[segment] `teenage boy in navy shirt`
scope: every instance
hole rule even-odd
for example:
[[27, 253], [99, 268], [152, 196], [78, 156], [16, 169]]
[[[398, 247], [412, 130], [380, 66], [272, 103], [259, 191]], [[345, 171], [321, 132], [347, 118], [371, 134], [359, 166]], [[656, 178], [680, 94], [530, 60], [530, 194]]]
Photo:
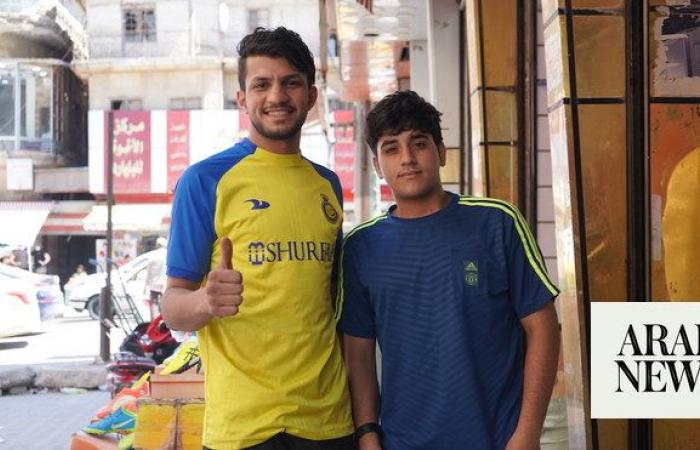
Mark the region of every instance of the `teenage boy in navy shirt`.
[[[539, 440], [556, 373], [559, 344], [559, 329], [553, 301], [559, 292], [547, 275], [542, 255], [521, 213], [509, 203], [494, 199], [460, 196], [443, 190], [438, 170], [445, 164], [445, 150], [440, 129], [440, 112], [412, 91], [394, 93], [380, 101], [367, 117], [368, 141], [377, 173], [390, 184], [396, 203], [388, 212], [355, 228], [345, 239], [342, 252], [341, 282], [336, 312], [344, 343], [359, 449], [424, 450], [538, 450]], [[381, 349], [382, 387], [380, 396], [376, 378], [375, 341]]]

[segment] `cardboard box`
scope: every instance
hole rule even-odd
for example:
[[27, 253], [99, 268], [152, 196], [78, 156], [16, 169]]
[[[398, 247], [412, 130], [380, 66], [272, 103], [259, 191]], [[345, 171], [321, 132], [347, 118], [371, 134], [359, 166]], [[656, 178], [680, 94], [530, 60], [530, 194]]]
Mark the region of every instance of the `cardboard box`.
[[143, 398], [139, 400], [134, 443], [134, 448], [138, 450], [202, 450], [202, 430], [204, 418], [204, 402], [200, 400], [172, 400]]
[[98, 437], [80, 433], [72, 435], [70, 450], [118, 450], [118, 442], [117, 438], [110, 436], [102, 436]]
[[204, 375], [193, 373], [184, 373], [182, 374], [172, 374], [166, 375], [152, 374], [150, 378], [150, 397], [153, 399], [204, 399]]
[[178, 422], [179, 442], [184, 450], [201, 450], [202, 446], [202, 437], [204, 417], [204, 401], [199, 402], [191, 402], [182, 404], [179, 409]]

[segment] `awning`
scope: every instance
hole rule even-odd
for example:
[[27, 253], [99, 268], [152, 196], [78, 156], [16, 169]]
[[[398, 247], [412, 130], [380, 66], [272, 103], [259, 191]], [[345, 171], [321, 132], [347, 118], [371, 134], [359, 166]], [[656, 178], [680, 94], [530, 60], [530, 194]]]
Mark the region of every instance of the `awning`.
[[64, 200], [55, 202], [40, 232], [41, 235], [47, 235], [57, 236], [61, 235], [82, 236], [93, 236], [100, 233], [92, 231], [88, 231], [84, 229], [82, 220], [90, 213], [96, 202], [91, 200]]
[[52, 202], [0, 202], [0, 244], [7, 246], [24, 246], [28, 247], [32, 246], [52, 207]]
[[[120, 204], [112, 206], [112, 225], [114, 230], [138, 232], [160, 232], [167, 231], [170, 216], [171, 204]], [[85, 230], [106, 232], [107, 226], [107, 205], [95, 205], [87, 216], [82, 219], [83, 226]]]

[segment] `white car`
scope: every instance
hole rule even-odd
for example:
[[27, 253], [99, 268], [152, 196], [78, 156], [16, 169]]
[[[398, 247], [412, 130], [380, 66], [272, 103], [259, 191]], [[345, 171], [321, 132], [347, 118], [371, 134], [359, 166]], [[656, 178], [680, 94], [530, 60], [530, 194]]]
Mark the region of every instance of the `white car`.
[[41, 319], [43, 320], [63, 317], [65, 308], [64, 296], [60, 286], [60, 278], [56, 275], [50, 275], [33, 273], [23, 269], [4, 264], [0, 264], [0, 285], [18, 280], [26, 281], [28, 285], [32, 286], [32, 295], [38, 303]]
[[39, 306], [34, 288], [30, 282], [26, 280], [19, 279], [17, 280], [5, 280], [0, 283], [0, 337], [7, 337], [33, 333], [42, 331], [42, 326]]
[[[150, 298], [145, 286], [148, 264], [151, 259], [157, 259], [164, 264], [166, 255], [166, 249], [158, 249], [140, 255], [112, 272], [111, 279], [113, 295], [125, 301], [124, 288], [134, 303], [143, 320], [150, 320]], [[77, 311], [87, 310], [93, 319], [99, 319], [99, 303], [100, 293], [106, 282], [106, 273], [99, 272], [94, 274], [83, 276], [66, 284], [64, 288], [66, 302]]]

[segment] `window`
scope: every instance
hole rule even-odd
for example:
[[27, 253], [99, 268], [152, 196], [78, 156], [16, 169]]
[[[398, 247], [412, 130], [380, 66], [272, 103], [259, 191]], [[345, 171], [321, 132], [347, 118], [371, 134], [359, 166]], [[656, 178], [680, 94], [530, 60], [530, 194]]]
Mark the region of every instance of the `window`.
[[135, 8], [125, 9], [123, 17], [124, 35], [126, 42], [144, 42], [156, 40], [156, 30], [155, 9], [152, 7], [148, 8]]
[[16, 64], [0, 63], [0, 150], [42, 150], [50, 152], [54, 150], [52, 121], [53, 113], [53, 67], [45, 65]]
[[249, 32], [254, 31], [258, 27], [269, 28], [269, 9], [250, 9], [248, 12], [248, 20]]
[[0, 136], [5, 136], [10, 139], [0, 141], [0, 149], [5, 150], [14, 149], [15, 121], [15, 99], [14, 95], [15, 79], [16, 74], [14, 68], [8, 69], [0, 69]]
[[197, 97], [181, 97], [179, 98], [174, 98], [170, 99], [169, 104], [169, 110], [190, 110], [201, 109], [201, 98]]
[[143, 110], [141, 99], [115, 99], [110, 102], [110, 110], [134, 111]]

